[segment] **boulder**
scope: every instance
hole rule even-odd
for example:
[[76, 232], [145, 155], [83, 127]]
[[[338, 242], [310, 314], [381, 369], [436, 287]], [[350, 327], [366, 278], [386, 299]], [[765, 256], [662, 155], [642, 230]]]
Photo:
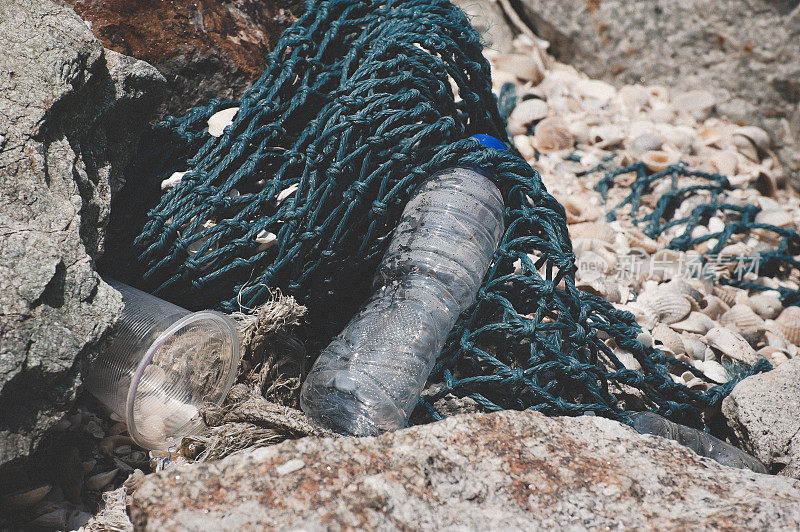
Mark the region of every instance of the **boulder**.
[[105, 0], [101, 2], [87, 2], [83, 0], [58, 0], [73, 7], [107, 48], [146, 61], [157, 68], [168, 80], [167, 94], [157, 115], [182, 115], [191, 107], [207, 103], [209, 99], [238, 99], [265, 70], [268, 53], [276, 43], [283, 30], [296, 20], [295, 13], [301, 12], [302, 0], [204, 0], [200, 2], [155, 2], [151, 0]]
[[729, 424], [746, 449], [774, 472], [800, 479], [800, 358], [795, 358], [780, 365], [770, 372], [748, 377], [735, 386], [731, 394], [723, 402], [722, 410]]
[[114, 324], [122, 309], [121, 296], [98, 278], [92, 261], [102, 253], [111, 197], [122, 186], [123, 170], [131, 160], [137, 140], [159, 102], [165, 82], [162, 76], [146, 63], [105, 50], [77, 14], [48, 1], [6, 0], [0, 2], [0, 211], [0, 465], [29, 454], [47, 429], [61, 418], [71, 404], [79, 384], [80, 357], [94, 354], [105, 332]]
[[759, 126], [771, 132], [773, 140], [780, 149], [779, 154], [795, 186], [800, 186], [800, 106], [800, 2], [796, 0], [755, 0], [744, 2], [733, 0], [702, 0], [690, 2], [677, 2], [673, 0], [567, 0], [556, 2], [545, 0], [519, 0], [521, 12], [539, 36], [550, 41], [550, 50], [560, 60], [572, 64], [592, 77], [624, 83], [664, 84], [675, 95], [695, 89], [710, 89], [717, 98], [717, 111], [733, 120]]
[[796, 528], [800, 523], [800, 481], [728, 468], [699, 456], [671, 441], [651, 436], [641, 436], [625, 425], [598, 417], [550, 418], [535, 412], [508, 411], [489, 414], [468, 414], [371, 438], [306, 438], [239, 453], [218, 462], [181, 466], [146, 477], [134, 494], [130, 509], [133, 525], [142, 530], [334, 529], [401, 529], [496, 530], [633, 528], [662, 529], [741, 529]]

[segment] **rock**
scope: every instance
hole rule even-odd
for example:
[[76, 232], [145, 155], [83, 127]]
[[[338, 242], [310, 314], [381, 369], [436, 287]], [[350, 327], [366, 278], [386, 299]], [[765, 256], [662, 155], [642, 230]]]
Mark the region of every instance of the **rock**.
[[505, 18], [501, 5], [495, 0], [453, 0], [453, 3], [464, 11], [470, 20], [471, 24], [481, 35], [485, 49], [492, 50], [502, 53], [510, 52], [514, 33]]
[[146, 61], [157, 68], [168, 79], [168, 93], [157, 115], [180, 115], [193, 106], [207, 103], [209, 99], [237, 99], [262, 75], [267, 63], [267, 56], [285, 28], [293, 22], [302, 5], [302, 0], [205, 0], [201, 2], [154, 2], [150, 0], [107, 0], [100, 2], [87, 2], [83, 0], [59, 0], [72, 6], [107, 48]]
[[0, 3], [0, 135], [6, 140], [0, 145], [0, 352], [0, 465], [28, 454], [49, 427], [56, 423], [70, 406], [79, 384], [79, 356], [92, 356], [105, 332], [118, 319], [122, 306], [120, 295], [103, 283], [93, 269], [93, 261], [102, 253], [111, 197], [122, 185], [122, 170], [130, 163], [137, 139], [159, 102], [165, 82], [157, 71], [145, 63], [105, 50], [80, 19], [70, 10], [47, 1], [7, 0]]
[[[270, 529], [530, 529], [532, 525], [544, 529], [651, 528], [795, 528], [800, 522], [800, 481], [731, 469], [698, 456], [671, 441], [637, 434], [627, 426], [599, 417], [548, 418], [538, 413], [508, 411], [490, 414], [464, 415], [371, 438], [306, 438], [236, 454], [221, 461], [181, 467], [146, 477], [141, 487], [134, 493], [130, 508], [133, 524], [140, 530]], [[304, 467], [282, 476], [277, 469], [292, 460], [302, 460]]]
[[749, 377], [737, 384], [730, 396], [723, 401], [723, 412], [733, 430], [746, 449], [774, 472], [800, 479], [800, 400], [800, 358], [794, 358], [782, 364], [772, 371]]
[[800, 149], [800, 10], [797, 0], [740, 2], [733, 0], [703, 0], [695, 2], [677, 2], [670, 0], [644, 0], [637, 2], [618, 0], [568, 0], [556, 3], [545, 0], [520, 0], [521, 14], [528, 19], [537, 34], [550, 42], [550, 50], [556, 58], [575, 66], [590, 76], [626, 84], [640, 83], [671, 85], [674, 94], [702, 89], [711, 91], [716, 100], [718, 113], [736, 122], [743, 121], [762, 127], [771, 133], [787, 171], [795, 172], [794, 185], [800, 187]]

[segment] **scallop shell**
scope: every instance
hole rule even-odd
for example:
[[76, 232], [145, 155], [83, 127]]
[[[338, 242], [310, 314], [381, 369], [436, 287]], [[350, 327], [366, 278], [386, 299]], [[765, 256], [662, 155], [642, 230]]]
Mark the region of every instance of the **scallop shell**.
[[540, 99], [529, 99], [521, 102], [514, 108], [508, 119], [508, 127], [510, 135], [518, 135], [528, 133], [530, 125], [548, 116], [549, 108], [546, 102]]
[[574, 144], [574, 137], [569, 131], [567, 126], [560, 120], [555, 118], [546, 118], [537, 124], [534, 134], [533, 145], [539, 152], [546, 153], [572, 148]]
[[765, 327], [764, 320], [759, 316], [747, 305], [740, 303], [732, 307], [719, 318], [720, 325], [732, 328], [739, 331], [744, 337], [757, 331], [760, 333], [764, 331]]
[[641, 160], [650, 171], [655, 172], [660, 172], [679, 161], [678, 157], [674, 152], [670, 152], [658, 150], [646, 152], [641, 156]]
[[730, 380], [730, 375], [723, 365], [714, 360], [706, 360], [702, 361], [698, 361], [697, 366], [708, 378], [717, 383], [723, 384]]
[[720, 298], [729, 307], [734, 305], [741, 300], [742, 301], [746, 301], [747, 293], [743, 290], [727, 285], [714, 285], [713, 290], [713, 294]]
[[703, 313], [693, 311], [683, 320], [670, 324], [670, 327], [676, 331], [693, 333], [698, 334], [706, 334], [708, 331], [716, 326], [713, 320]]
[[635, 302], [629, 302], [621, 309], [631, 312], [640, 326], [645, 329], [653, 329], [658, 322], [658, 317], [655, 311], [651, 307]]
[[573, 224], [568, 227], [571, 238], [574, 240], [581, 238], [586, 239], [596, 239], [612, 243], [615, 241], [617, 233], [610, 225], [604, 222], [593, 221], [595, 222], [585, 222]]
[[119, 471], [119, 469], [115, 469], [113, 470], [99, 473], [88, 478], [85, 482], [86, 487], [90, 490], [98, 490], [108, 485], [115, 477]]
[[800, 345], [800, 307], [795, 306], [791, 306], [784, 309], [774, 321], [776, 327], [784, 336], [786, 340], [795, 345]]
[[691, 359], [698, 360], [703, 360], [705, 357], [706, 349], [708, 349], [707, 345], [698, 338], [687, 333], [682, 333], [681, 336], [686, 353]]
[[691, 301], [693, 301], [700, 307], [705, 304], [705, 295], [682, 279], [674, 279], [660, 286], [661, 289], [668, 289], [689, 297]]
[[676, 354], [684, 354], [686, 351], [681, 335], [669, 327], [663, 324], [659, 324], [652, 330], [652, 337], [654, 341]]
[[713, 320], [718, 318], [731, 307], [722, 300], [722, 299], [715, 295], [705, 295], [706, 305], [701, 310], [701, 312]]
[[36, 504], [46, 497], [53, 487], [49, 485], [38, 486], [38, 487], [0, 496], [0, 510], [10, 513], [20, 511], [30, 507]]
[[738, 333], [730, 329], [721, 327], [715, 327], [707, 332], [704, 338], [709, 346], [719, 351], [725, 356], [736, 361], [749, 365], [753, 365], [758, 360], [754, 350], [748, 342]]
[[754, 312], [764, 319], [772, 319], [779, 315], [783, 307], [783, 306], [778, 296], [776, 296], [771, 293], [759, 293], [749, 297], [746, 302]]
[[639, 302], [643, 305], [647, 306], [654, 311], [659, 321], [666, 324], [670, 324], [678, 322], [684, 319], [691, 311], [691, 304], [686, 296], [671, 290], [664, 289], [646, 292], [639, 298]]

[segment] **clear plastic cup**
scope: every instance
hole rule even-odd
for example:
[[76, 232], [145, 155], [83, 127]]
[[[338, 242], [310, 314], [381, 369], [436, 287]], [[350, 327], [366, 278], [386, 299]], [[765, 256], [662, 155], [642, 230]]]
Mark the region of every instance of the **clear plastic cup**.
[[179, 443], [184, 436], [201, 431], [205, 427], [199, 410], [208, 403], [220, 405], [232, 387], [238, 367], [240, 343], [236, 323], [222, 314], [211, 311], [192, 312], [144, 292], [113, 280], [105, 281], [122, 294], [124, 306], [123, 316], [102, 353], [84, 369], [84, 381], [88, 390], [113, 412], [125, 420], [131, 437], [142, 447], [150, 449], [166, 449]]

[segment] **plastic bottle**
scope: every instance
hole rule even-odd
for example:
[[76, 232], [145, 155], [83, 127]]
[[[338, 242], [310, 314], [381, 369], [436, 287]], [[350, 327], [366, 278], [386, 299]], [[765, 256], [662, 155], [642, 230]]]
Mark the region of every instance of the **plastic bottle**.
[[439, 171], [423, 183], [407, 204], [373, 283], [374, 294], [344, 329], [321, 354], [308, 376], [301, 391], [301, 408], [314, 422], [337, 432], [358, 436], [373, 435], [403, 427], [416, 404], [436, 359], [459, 315], [472, 304], [503, 233], [503, 201], [500, 192], [482, 171], [465, 166]]
[[697, 429], [672, 422], [657, 414], [650, 412], [640, 412], [632, 415], [632, 426], [638, 432], [644, 434], [651, 434], [673, 440], [689, 448], [699, 455], [711, 459], [730, 467], [748, 469], [760, 473], [767, 473], [765, 466], [758, 460], [741, 450], [717, 438]]

